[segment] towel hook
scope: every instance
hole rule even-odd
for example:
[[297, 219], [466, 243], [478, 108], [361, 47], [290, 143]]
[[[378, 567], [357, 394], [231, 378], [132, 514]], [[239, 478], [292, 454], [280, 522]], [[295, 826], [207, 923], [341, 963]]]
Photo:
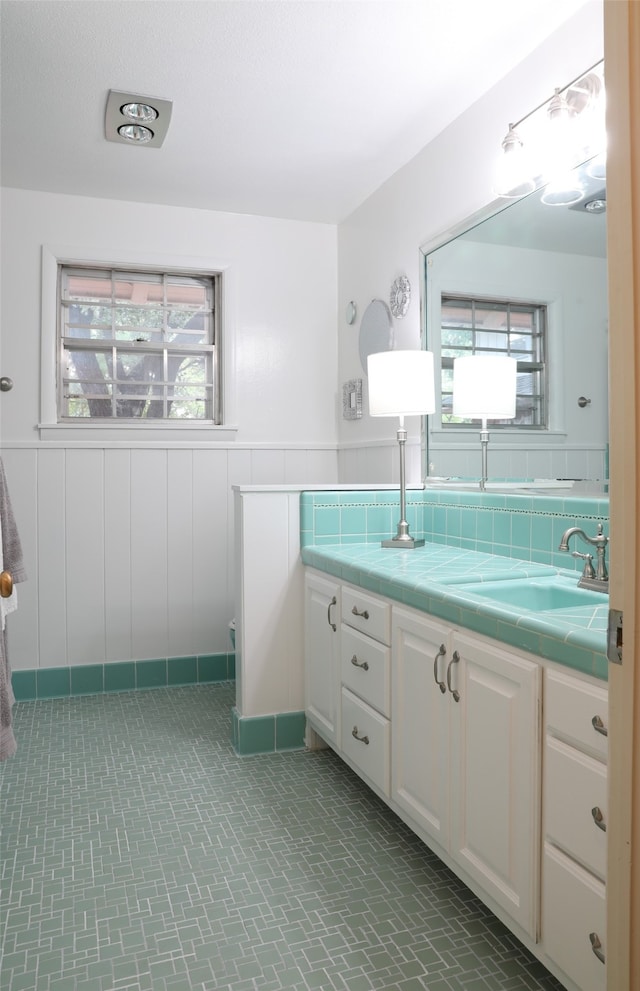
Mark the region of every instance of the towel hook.
[[10, 391], [13, 387], [13, 380], [9, 377], [3, 375], [0, 379], [0, 391], [5, 392]]

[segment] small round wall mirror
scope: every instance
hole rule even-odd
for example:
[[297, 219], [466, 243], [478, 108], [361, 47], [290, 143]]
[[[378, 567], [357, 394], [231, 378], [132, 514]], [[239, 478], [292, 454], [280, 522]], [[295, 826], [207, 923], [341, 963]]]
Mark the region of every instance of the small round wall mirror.
[[389, 350], [393, 344], [391, 315], [388, 307], [384, 301], [375, 299], [367, 306], [362, 317], [359, 335], [359, 351], [361, 363], [365, 373], [367, 373], [367, 358], [371, 354]]

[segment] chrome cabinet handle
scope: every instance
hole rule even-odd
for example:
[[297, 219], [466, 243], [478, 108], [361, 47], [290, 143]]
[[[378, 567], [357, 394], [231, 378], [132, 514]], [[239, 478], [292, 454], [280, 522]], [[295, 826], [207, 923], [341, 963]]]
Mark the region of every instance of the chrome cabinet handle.
[[360, 736], [358, 730], [357, 726], [353, 726], [352, 735], [356, 740], [365, 744], [365, 745], [369, 745], [369, 739], [368, 735]]
[[351, 664], [355, 666], [360, 668], [365, 671], [368, 671], [369, 665], [366, 660], [362, 662], [358, 660], [357, 656], [358, 655], [354, 654], [351, 659]]
[[605, 956], [601, 942], [596, 932], [590, 932], [589, 937], [592, 950], [595, 956], [604, 964], [605, 962]]
[[439, 680], [438, 675], [438, 661], [440, 657], [444, 657], [446, 654], [446, 649], [444, 644], [441, 644], [438, 651], [434, 659], [434, 679], [440, 690], [443, 695], [447, 691], [444, 681]]
[[363, 618], [367, 621], [369, 617], [369, 614], [367, 610], [360, 611], [359, 612], [355, 604], [352, 609], [352, 614]]
[[460, 660], [460, 656], [458, 651], [454, 651], [452, 658], [447, 668], [446, 678], [448, 690], [453, 696], [455, 702], [459, 702], [460, 698], [460, 694], [457, 689], [453, 689], [451, 685], [451, 669], [453, 664], [457, 664]]
[[608, 736], [608, 731], [600, 716], [596, 715], [592, 719], [592, 725], [595, 731], [606, 737]]
[[603, 814], [600, 808], [596, 806], [597, 807], [592, 808], [591, 812], [595, 825], [605, 833], [607, 829]]
[[328, 606], [327, 613], [327, 621], [331, 627], [334, 633], [337, 629], [336, 624], [331, 621], [331, 615], [330, 613], [331, 607], [337, 604], [337, 599], [334, 595]]

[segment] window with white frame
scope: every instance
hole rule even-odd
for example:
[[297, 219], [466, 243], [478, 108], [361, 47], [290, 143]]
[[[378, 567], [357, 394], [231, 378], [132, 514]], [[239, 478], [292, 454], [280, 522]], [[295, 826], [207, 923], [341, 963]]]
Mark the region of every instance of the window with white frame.
[[220, 424], [221, 410], [219, 349], [220, 274], [135, 270], [58, 265], [59, 331], [58, 418], [62, 422], [112, 421], [125, 422], [192, 421]]
[[546, 306], [542, 304], [496, 299], [474, 298], [467, 296], [443, 294], [441, 300], [441, 368], [442, 424], [445, 429], [469, 425], [470, 421], [453, 416], [453, 362], [455, 357], [476, 354], [504, 354], [517, 359], [517, 391], [515, 420], [492, 421], [492, 427], [547, 428], [546, 378], [546, 363], [545, 359], [547, 318]]

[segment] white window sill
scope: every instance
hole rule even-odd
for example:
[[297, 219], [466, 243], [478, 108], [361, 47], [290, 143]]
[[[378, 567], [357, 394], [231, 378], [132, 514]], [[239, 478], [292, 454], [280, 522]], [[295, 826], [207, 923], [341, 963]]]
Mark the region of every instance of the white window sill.
[[154, 423], [42, 423], [38, 425], [40, 440], [56, 442], [63, 442], [69, 445], [106, 442], [110, 446], [130, 447], [134, 442], [143, 445], [182, 445], [186, 444], [226, 443], [234, 441], [239, 429], [237, 425], [215, 425], [211, 423], [181, 422], [177, 421], [169, 425]]

